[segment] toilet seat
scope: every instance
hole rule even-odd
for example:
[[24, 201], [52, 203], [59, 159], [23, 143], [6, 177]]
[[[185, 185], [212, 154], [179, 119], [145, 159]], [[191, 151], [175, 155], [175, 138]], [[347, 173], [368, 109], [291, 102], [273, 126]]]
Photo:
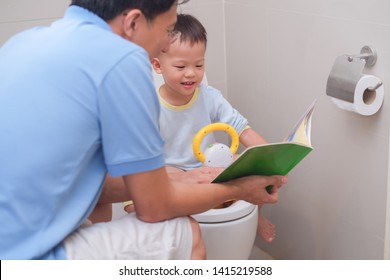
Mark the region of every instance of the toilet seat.
[[239, 219], [248, 215], [256, 208], [256, 206], [243, 200], [240, 200], [235, 202], [227, 208], [215, 209], [211, 209], [207, 211], [197, 214], [191, 216], [199, 223], [218, 223], [231, 221]]

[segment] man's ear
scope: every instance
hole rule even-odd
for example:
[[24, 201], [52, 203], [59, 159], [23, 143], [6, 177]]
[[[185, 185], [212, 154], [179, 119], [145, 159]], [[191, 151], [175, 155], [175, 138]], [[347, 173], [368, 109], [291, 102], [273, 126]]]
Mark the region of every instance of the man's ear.
[[152, 64], [154, 71], [158, 74], [162, 74], [160, 61], [159, 60], [158, 58], [153, 58], [152, 60]]
[[142, 19], [143, 21], [143, 16], [142, 12], [138, 9], [131, 9], [124, 18], [123, 23], [123, 30], [126, 36], [127, 37], [131, 40], [133, 37], [136, 31], [140, 26]]

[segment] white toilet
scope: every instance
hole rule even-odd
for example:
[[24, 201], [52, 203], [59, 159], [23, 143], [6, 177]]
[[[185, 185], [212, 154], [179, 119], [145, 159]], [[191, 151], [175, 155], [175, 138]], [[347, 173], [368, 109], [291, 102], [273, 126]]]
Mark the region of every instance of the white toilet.
[[241, 200], [238, 200], [226, 208], [216, 209], [212, 209], [202, 213], [192, 216], [200, 225], [202, 236], [205, 243], [207, 255], [207, 259], [214, 260], [221, 260], [248, 259], [252, 250], [256, 236], [258, 213], [257, 206]]
[[[214, 209], [192, 216], [199, 223], [203, 239], [206, 247], [207, 259], [212, 260], [241, 260], [248, 259], [252, 250], [256, 236], [258, 211], [256, 206], [244, 201], [237, 201], [226, 208], [218, 209]], [[128, 214], [123, 209], [123, 203], [113, 203], [113, 220], [118, 219]]]

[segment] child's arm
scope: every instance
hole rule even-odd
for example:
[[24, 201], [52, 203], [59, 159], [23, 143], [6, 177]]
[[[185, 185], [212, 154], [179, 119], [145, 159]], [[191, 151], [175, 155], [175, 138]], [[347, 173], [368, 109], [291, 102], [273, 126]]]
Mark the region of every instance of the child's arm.
[[263, 137], [254, 130], [252, 128], [248, 127], [241, 133], [240, 138], [240, 143], [246, 147], [250, 147], [251, 146], [264, 144], [268, 143]]

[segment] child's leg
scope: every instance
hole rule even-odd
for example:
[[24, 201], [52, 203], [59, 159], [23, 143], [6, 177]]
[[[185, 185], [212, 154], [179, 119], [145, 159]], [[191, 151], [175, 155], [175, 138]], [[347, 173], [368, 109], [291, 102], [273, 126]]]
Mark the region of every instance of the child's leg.
[[258, 220], [257, 235], [259, 235], [264, 240], [269, 243], [270, 243], [274, 240], [275, 236], [275, 228], [274, 224], [269, 221], [269, 220], [262, 216], [261, 211], [262, 205], [258, 205]]

